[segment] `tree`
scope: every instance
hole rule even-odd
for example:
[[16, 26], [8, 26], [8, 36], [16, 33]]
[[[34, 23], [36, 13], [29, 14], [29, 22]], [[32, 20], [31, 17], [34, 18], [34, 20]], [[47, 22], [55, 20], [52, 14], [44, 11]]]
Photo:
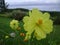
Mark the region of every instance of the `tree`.
[[0, 0], [0, 10], [2, 13], [5, 9], [4, 10], [5, 6], [5, 1], [4, 0]]
[[5, 0], [0, 0], [0, 12], [5, 12], [7, 9], [8, 5], [9, 4], [5, 3]]

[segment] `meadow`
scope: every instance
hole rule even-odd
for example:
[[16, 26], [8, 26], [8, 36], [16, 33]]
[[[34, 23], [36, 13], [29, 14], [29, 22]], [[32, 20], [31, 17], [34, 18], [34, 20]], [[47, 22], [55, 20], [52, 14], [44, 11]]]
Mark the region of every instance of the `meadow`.
[[[29, 42], [29, 41], [25, 42], [23, 41], [21, 41], [25, 38], [20, 36], [18, 37], [14, 37], [16, 38], [10, 37], [10, 35], [9, 34], [15, 31], [11, 29], [10, 26], [10, 22], [12, 19], [13, 18], [9, 18], [1, 16], [0, 17], [0, 45], [56, 45], [60, 45], [60, 25], [54, 25], [53, 32], [51, 32], [51, 34], [46, 36], [48, 37], [42, 40], [38, 41], [35, 39], [33, 40], [35, 41], [31, 40], [33, 41], [30, 41], [30, 44], [28, 44]], [[18, 30], [20, 31], [17, 31], [19, 35], [20, 32], [24, 32], [25, 34], [22, 24], [23, 26], [23, 22], [21, 20], [20, 22], [20, 26], [22, 27], [22, 31]], [[6, 36], [9, 36], [7, 39]], [[0, 15], [1, 15], [1, 14], [0, 13]]]

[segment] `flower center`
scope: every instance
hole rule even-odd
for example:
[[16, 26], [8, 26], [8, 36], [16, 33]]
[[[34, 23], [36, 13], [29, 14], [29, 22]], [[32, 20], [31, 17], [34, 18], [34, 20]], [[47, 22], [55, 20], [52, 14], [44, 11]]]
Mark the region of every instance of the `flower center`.
[[16, 23], [12, 24], [15, 25], [15, 24]]
[[39, 19], [36, 24], [38, 25], [42, 24], [42, 20], [40, 19]]

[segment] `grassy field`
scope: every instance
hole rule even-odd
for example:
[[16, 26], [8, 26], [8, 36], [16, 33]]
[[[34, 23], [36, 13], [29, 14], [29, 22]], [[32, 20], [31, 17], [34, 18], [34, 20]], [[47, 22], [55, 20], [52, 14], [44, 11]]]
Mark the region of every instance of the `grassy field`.
[[[23, 37], [21, 37], [19, 38], [19, 37], [18, 38], [16, 37], [16, 38], [13, 38], [9, 36], [10, 33], [14, 32], [14, 30], [12, 30], [9, 25], [9, 24], [12, 19], [11, 18], [0, 17], [0, 45], [29, 45], [28, 42], [24, 42], [20, 40], [23, 40]], [[34, 40], [33, 43], [31, 42], [31, 44], [30, 45], [60, 45], [60, 25], [54, 25], [54, 29], [53, 29], [53, 32], [50, 35], [47, 35], [47, 38], [42, 40], [38, 41], [37, 40]], [[9, 38], [5, 38], [5, 36], [7, 36], [8, 34]], [[22, 22], [20, 22], [21, 23], [20, 26], [22, 26], [23, 24]], [[20, 31], [18, 31], [18, 34]], [[23, 31], [21, 31], [22, 33]], [[35, 44], [32, 44], [35, 43]], [[19, 39], [17, 40], [17, 39]], [[23, 29], [22, 30], [23, 30]], [[39, 43], [38, 43], [39, 42]]]

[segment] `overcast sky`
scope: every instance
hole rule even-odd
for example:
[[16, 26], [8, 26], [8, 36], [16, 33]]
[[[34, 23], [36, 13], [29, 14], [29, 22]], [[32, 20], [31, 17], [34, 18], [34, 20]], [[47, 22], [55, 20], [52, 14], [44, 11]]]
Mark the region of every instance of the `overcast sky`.
[[46, 3], [58, 3], [60, 1], [58, 0], [6, 0], [4, 1], [10, 3], [21, 2], [35, 2]]
[[[41, 10], [44, 10], [48, 11], [46, 10], [53, 11], [60, 11], [60, 0], [5, 0], [5, 3], [6, 1], [9, 5], [8, 8], [24, 8], [28, 9], [37, 8]], [[46, 3], [46, 5], [42, 5], [39, 3], [43, 3], [41, 4]], [[33, 2], [34, 5], [33, 6], [31, 5]], [[35, 4], [40, 4], [38, 6]], [[48, 3], [50, 4], [52, 5], [48, 5]], [[54, 4], [53, 5], [53, 3], [54, 3]], [[57, 4], [57, 5], [56, 6], [56, 4]], [[23, 7], [23, 5], [24, 5], [24, 6]], [[29, 6], [26, 6], [27, 5]]]

